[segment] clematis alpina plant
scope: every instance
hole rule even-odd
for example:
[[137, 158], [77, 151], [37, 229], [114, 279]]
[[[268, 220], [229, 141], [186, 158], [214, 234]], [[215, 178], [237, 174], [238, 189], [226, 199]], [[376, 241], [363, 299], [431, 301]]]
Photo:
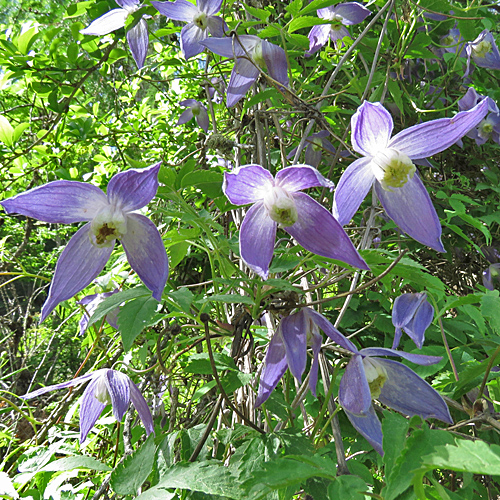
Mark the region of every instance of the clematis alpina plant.
[[[102, 36], [110, 33], [125, 26], [128, 17], [134, 14], [141, 6], [140, 0], [114, 0], [121, 8], [112, 10], [95, 20], [86, 28], [80, 31], [81, 34]], [[128, 30], [126, 35], [128, 43], [135, 61], [140, 70], [144, 65], [148, 49], [149, 38], [147, 22], [142, 18]]]
[[267, 69], [271, 78], [288, 87], [288, 67], [285, 53], [282, 48], [252, 35], [243, 35], [224, 38], [208, 38], [200, 43], [211, 51], [221, 56], [235, 59], [235, 63], [227, 89], [227, 106], [232, 107], [245, 95], [251, 86], [257, 79], [262, 69]]
[[[81, 300], [77, 301], [77, 304], [82, 306], [84, 311], [79, 323], [79, 335], [84, 335], [85, 331], [87, 330], [89, 321], [92, 315], [99, 305], [101, 303], [107, 298], [120, 291], [116, 289], [112, 291], [84, 296]], [[118, 330], [118, 325], [117, 323], [119, 310], [119, 306], [106, 314], [105, 319], [108, 324]]]
[[374, 184], [376, 193], [387, 214], [399, 228], [416, 240], [440, 252], [445, 251], [441, 241], [441, 225], [428, 193], [416, 171], [414, 161], [428, 157], [447, 149], [470, 130], [478, 125], [488, 112], [488, 103], [484, 100], [468, 111], [460, 112], [452, 118], [444, 118], [422, 123], [408, 128], [391, 137], [394, 126], [390, 113], [379, 103], [372, 103], [365, 101], [358, 109], [351, 119], [352, 140], [353, 149], [363, 156], [347, 167], [340, 179], [335, 192], [333, 208], [333, 213], [341, 225], [347, 225]]
[[310, 43], [309, 48], [305, 55], [312, 55], [323, 47], [327, 42], [329, 37], [334, 44], [340, 42], [341, 47], [344, 45], [342, 40], [345, 36], [350, 38], [350, 34], [345, 26], [358, 24], [364, 21], [372, 12], [358, 2], [347, 2], [323, 8], [317, 10], [318, 17], [329, 21], [331, 23], [313, 26], [308, 35]]
[[315, 168], [307, 165], [298, 165], [286, 168], [277, 173], [276, 178], [260, 165], [245, 165], [225, 174], [223, 190], [230, 202], [236, 205], [254, 204], [246, 214], [240, 229], [240, 254], [245, 263], [255, 272], [264, 279], [268, 277], [278, 225], [286, 231], [301, 245], [308, 251], [329, 258], [336, 259], [362, 269], [369, 269], [343, 229], [330, 212], [309, 196], [299, 191], [307, 188], [321, 186], [332, 188], [333, 184], [322, 176]]
[[126, 374], [110, 369], [101, 369], [78, 377], [70, 381], [42, 388], [21, 397], [25, 399], [30, 399], [54, 390], [76, 386], [86, 382], [90, 382], [84, 391], [80, 405], [80, 443], [84, 442], [88, 434], [107, 405], [111, 402], [114, 418], [120, 422], [132, 401], [146, 430], [147, 435], [151, 434], [154, 430], [151, 412], [143, 396], [138, 388]]
[[41, 321], [45, 320], [50, 313], [59, 303], [72, 297], [92, 282], [104, 268], [112, 252], [116, 239], [121, 241], [129, 263], [143, 282], [152, 292], [155, 299], [160, 300], [168, 275], [168, 259], [162, 239], [155, 225], [147, 217], [133, 212], [145, 206], [153, 199], [157, 191], [160, 163], [144, 169], [132, 169], [117, 174], [109, 181], [106, 195], [96, 186], [82, 182], [61, 180], [51, 182], [0, 202], [8, 214], [17, 213], [49, 223], [69, 223], [87, 221], [73, 236], [59, 258], [47, 299], [42, 308]]
[[409, 416], [418, 415], [424, 419], [435, 418], [447, 423], [453, 424], [447, 405], [437, 391], [408, 367], [396, 361], [379, 357], [380, 356], [401, 357], [413, 363], [421, 365], [430, 365], [438, 362], [443, 358], [439, 357], [413, 354], [386, 348], [367, 348], [359, 350], [349, 340], [344, 339], [352, 344], [349, 350], [353, 353], [353, 357], [348, 364], [339, 386], [339, 401], [352, 424], [368, 441], [380, 455], [384, 454], [382, 445], [383, 437], [381, 424], [375, 413], [372, 400], [376, 399], [385, 405]]
[[500, 54], [493, 35], [485, 28], [474, 41], [468, 42], [466, 46], [467, 62], [467, 67], [465, 75], [468, 75], [470, 71], [470, 63], [471, 58], [477, 66], [480, 67], [496, 70], [500, 70]]
[[[261, 376], [255, 405], [259, 406], [267, 400], [288, 367], [296, 379], [300, 382], [306, 367], [307, 359], [307, 345], [311, 346], [313, 354], [313, 359], [310, 370], [309, 387], [314, 396], [316, 396], [316, 390], [319, 362], [318, 358], [323, 338], [319, 332], [320, 329], [336, 343], [343, 345], [344, 338], [323, 315], [310, 308], [304, 307], [297, 312], [282, 319], [279, 324], [278, 329], [270, 341], [267, 351]], [[350, 346], [350, 342], [346, 347]]]
[[423, 346], [425, 331], [430, 325], [432, 321], [434, 313], [434, 307], [428, 302], [426, 292], [421, 293], [406, 293], [397, 297], [394, 303], [392, 314], [392, 322], [396, 329], [392, 350], [398, 347], [403, 330], [411, 338], [419, 349]]
[[222, 4], [222, 0], [198, 0], [197, 5], [194, 5], [190, 2], [186, 0], [177, 0], [174, 2], [165, 1], [167, 2], [151, 1], [152, 5], [162, 14], [171, 19], [189, 23], [182, 28], [180, 37], [181, 45], [181, 49], [186, 60], [202, 52], [205, 47], [199, 43], [210, 35], [214, 37], [224, 37], [224, 31], [228, 30], [227, 26], [221, 18], [215, 15], [220, 9]]
[[189, 121], [194, 118], [199, 126], [206, 132], [207, 132], [210, 125], [208, 114], [206, 107], [200, 102], [194, 99], [187, 99], [179, 103], [179, 104], [188, 108], [183, 111], [177, 122], [175, 126], [187, 123]]

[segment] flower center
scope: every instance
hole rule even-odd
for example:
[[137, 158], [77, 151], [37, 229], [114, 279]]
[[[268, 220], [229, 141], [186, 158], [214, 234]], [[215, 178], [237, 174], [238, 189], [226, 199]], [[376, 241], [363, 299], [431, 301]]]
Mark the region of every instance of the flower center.
[[111, 403], [111, 398], [105, 383], [104, 375], [100, 376], [97, 382], [94, 395], [97, 400], [101, 403], [105, 405]]
[[199, 12], [193, 19], [193, 23], [199, 28], [202, 30], [206, 30], [208, 26], [208, 22], [206, 13], [202, 12]]
[[487, 120], [483, 120], [479, 125], [478, 127], [479, 131], [479, 135], [484, 138], [488, 138], [493, 131], [493, 124]]
[[322, 151], [323, 148], [322, 141], [320, 138], [317, 137], [312, 140], [312, 147], [313, 151]]
[[483, 40], [478, 44], [474, 47], [472, 49], [475, 55], [480, 58], [484, 58], [487, 54], [487, 53], [491, 51], [492, 47], [491, 43], [485, 40]]
[[393, 188], [402, 188], [412, 177], [417, 169], [408, 156], [391, 148], [386, 148], [376, 154], [371, 163], [375, 177], [386, 191], [393, 191]]
[[375, 360], [368, 357], [363, 357], [363, 364], [366, 376], [369, 386], [372, 399], [377, 399], [380, 395], [382, 389], [387, 379], [387, 372], [384, 367], [380, 363]]
[[260, 40], [256, 45], [251, 55], [253, 60], [257, 66], [258, 65], [261, 68], [266, 68], [266, 63], [263, 54], [262, 47], [262, 43]]
[[264, 205], [271, 219], [279, 224], [283, 227], [288, 227], [293, 225], [298, 219], [298, 215], [295, 202], [288, 192], [278, 186], [274, 186], [264, 195]]
[[90, 239], [91, 243], [98, 248], [109, 247], [114, 245], [115, 240], [120, 238], [127, 233], [127, 222], [125, 214], [119, 209], [111, 206], [107, 206], [98, 213], [91, 222]]
[[198, 104], [195, 105], [191, 107], [193, 108], [191, 108], [193, 116], [196, 117], [200, 114], [200, 105]]

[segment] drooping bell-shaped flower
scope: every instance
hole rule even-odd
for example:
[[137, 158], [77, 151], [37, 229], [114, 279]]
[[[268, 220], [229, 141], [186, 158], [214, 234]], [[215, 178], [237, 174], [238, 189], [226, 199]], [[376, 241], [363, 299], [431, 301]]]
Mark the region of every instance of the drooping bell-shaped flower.
[[372, 399], [376, 399], [385, 405], [409, 416], [418, 415], [425, 419], [436, 418], [444, 422], [453, 423], [446, 403], [436, 390], [409, 368], [401, 363], [389, 359], [385, 359], [378, 356], [401, 357], [411, 362], [421, 365], [427, 365], [434, 364], [440, 361], [441, 357], [412, 354], [385, 348], [369, 348], [358, 350], [352, 343], [350, 350], [354, 355], [348, 364], [339, 385], [339, 401], [352, 424], [368, 441], [379, 454], [383, 455], [384, 451], [382, 445], [383, 437], [381, 425], [373, 407]]
[[320, 186], [332, 188], [333, 184], [327, 180], [313, 167], [306, 165], [298, 165], [286, 168], [277, 173], [276, 178], [260, 165], [245, 165], [225, 174], [223, 190], [230, 202], [236, 205], [254, 204], [247, 212], [240, 229], [240, 253], [243, 260], [251, 269], [264, 279], [268, 277], [270, 263], [273, 255], [276, 233], [278, 225], [290, 234], [299, 244], [312, 253], [341, 261], [362, 269], [368, 269], [367, 265], [354, 247], [348, 236], [330, 212], [309, 196], [301, 192], [304, 189]]
[[228, 30], [227, 25], [220, 17], [215, 15], [220, 9], [222, 4], [222, 0], [198, 0], [196, 5], [186, 0], [176, 0], [175, 2], [165, 1], [167, 2], [151, 1], [152, 5], [162, 14], [171, 19], [189, 23], [182, 28], [180, 37], [181, 43], [181, 49], [186, 60], [202, 52], [205, 47], [199, 43], [207, 38], [209, 34], [215, 37], [224, 37], [224, 31]]
[[493, 35], [485, 28], [474, 41], [468, 42], [466, 46], [467, 62], [467, 68], [465, 74], [465, 76], [469, 74], [470, 70], [470, 62], [472, 58], [476, 66], [494, 70], [500, 70], [500, 54]]
[[441, 57], [444, 53], [444, 52], [456, 54], [461, 57], [466, 57], [466, 52], [465, 47], [466, 43], [461, 34], [458, 28], [452, 28], [449, 33], [440, 39], [440, 43], [443, 47], [437, 50]]
[[405, 293], [396, 298], [393, 308], [392, 315], [392, 322], [396, 329], [392, 350], [398, 347], [401, 337], [404, 330], [420, 350], [423, 346], [425, 331], [431, 323], [434, 315], [434, 308], [427, 300], [427, 296], [425, 292], [423, 293]]
[[70, 381], [42, 388], [21, 397], [25, 399], [30, 399], [54, 390], [76, 386], [86, 382], [90, 382], [84, 391], [80, 405], [80, 443], [84, 442], [88, 434], [106, 406], [111, 403], [114, 417], [120, 423], [131, 402], [133, 403], [146, 430], [147, 436], [154, 431], [152, 415], [146, 401], [137, 386], [126, 374], [110, 369], [101, 369], [82, 376], [77, 377]]
[[107, 195], [94, 185], [75, 181], [54, 181], [0, 202], [8, 213], [17, 213], [49, 223], [68, 223], [88, 221], [71, 239], [59, 258], [46, 302], [42, 307], [41, 320], [42, 322], [59, 303], [72, 297], [92, 282], [104, 268], [112, 252], [116, 239], [121, 241], [129, 263], [143, 282], [152, 292], [155, 299], [160, 300], [168, 277], [168, 259], [161, 236], [151, 220], [135, 211], [147, 205], [157, 192], [160, 163], [144, 169], [131, 169], [117, 174], [108, 182]]
[[444, 118], [422, 123], [408, 128], [391, 137], [394, 126], [390, 113], [379, 103], [372, 103], [365, 101], [358, 109], [351, 119], [352, 140], [353, 149], [363, 156], [347, 167], [342, 175], [335, 191], [333, 213], [341, 225], [347, 225], [374, 184], [376, 193], [387, 214], [399, 228], [416, 240], [440, 252], [445, 252], [441, 242], [441, 228], [439, 220], [428, 193], [415, 168], [414, 161], [428, 157], [447, 149], [470, 130], [478, 125], [488, 112], [488, 103], [484, 100], [469, 111], [461, 112], [452, 118]]
[[305, 55], [312, 55], [323, 47], [327, 42], [329, 37], [334, 44], [338, 41], [343, 45], [342, 39], [345, 37], [350, 37], [350, 32], [344, 27], [346, 26], [358, 24], [364, 21], [372, 12], [358, 2], [347, 2], [323, 8], [317, 10], [318, 17], [329, 21], [331, 23], [313, 26], [308, 35], [310, 43], [309, 49]]
[[[95, 20], [86, 28], [80, 31], [82, 34], [99, 36], [108, 34], [116, 30], [125, 26], [128, 17], [132, 15], [141, 7], [140, 0], [114, 0], [121, 8], [112, 10]], [[140, 70], [144, 65], [147, 54], [149, 38], [147, 23], [143, 17], [138, 22], [131, 27], [127, 32], [127, 40], [134, 59]]]
[[268, 42], [253, 35], [242, 35], [223, 38], [208, 38], [200, 43], [211, 51], [221, 56], [235, 59], [235, 64], [233, 68], [227, 90], [227, 106], [232, 107], [245, 95], [251, 86], [257, 79], [261, 70], [267, 70], [271, 78], [288, 87], [288, 69], [285, 52], [282, 48]]
[[179, 103], [179, 104], [188, 108], [183, 111], [175, 126], [187, 123], [189, 121], [194, 118], [199, 126], [206, 132], [207, 132], [210, 125], [208, 114], [206, 107], [200, 102], [194, 99], [187, 99]]

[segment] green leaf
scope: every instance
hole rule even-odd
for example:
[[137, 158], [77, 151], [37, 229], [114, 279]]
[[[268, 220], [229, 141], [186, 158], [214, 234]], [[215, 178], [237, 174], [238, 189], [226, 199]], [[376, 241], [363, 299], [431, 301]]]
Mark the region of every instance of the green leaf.
[[8, 147], [12, 146], [13, 142], [14, 130], [10, 123], [6, 117], [0, 114], [0, 140]]
[[75, 469], [87, 469], [104, 472], [113, 470], [109, 466], [92, 457], [81, 455], [83, 456], [75, 456], [67, 457], [51, 462], [43, 467], [41, 470], [46, 471], [54, 472], [67, 471]]
[[385, 472], [387, 476], [389, 476], [397, 459], [401, 454], [405, 446], [407, 431], [408, 433], [409, 423], [407, 419], [396, 413], [384, 411], [384, 418], [382, 422], [383, 442], [383, 447], [384, 453], [383, 460], [385, 467]]
[[199, 188], [203, 192], [213, 198], [220, 196], [222, 196], [223, 175], [218, 172], [196, 170], [198, 171], [187, 173], [182, 179], [181, 183], [181, 188], [191, 187], [194, 186]]
[[166, 295], [170, 297], [173, 302], [178, 305], [180, 309], [184, 312], [189, 313], [191, 305], [193, 301], [194, 297], [192, 293], [187, 287], [182, 287], [177, 290], [173, 292], [168, 292]]
[[298, 14], [299, 16], [303, 16], [305, 14], [316, 10], [322, 8], [334, 5], [338, 3], [338, 0], [313, 0], [313, 1], [304, 7]]
[[481, 304], [481, 311], [485, 318], [488, 318], [491, 329], [498, 335], [500, 335], [500, 299], [498, 289], [493, 291], [489, 291], [482, 297]]
[[336, 478], [336, 480], [331, 483], [328, 488], [328, 500], [365, 500], [365, 496], [364, 493], [368, 491], [367, 485], [360, 477], [349, 475], [343, 475]]
[[228, 303], [242, 304], [253, 305], [254, 303], [253, 299], [248, 296], [244, 296], [237, 294], [214, 294], [209, 297], [202, 300], [201, 302], [203, 303], [215, 301], [219, 302]]
[[244, 4], [242, 4], [246, 11], [253, 16], [259, 19], [265, 23], [268, 19], [271, 13], [270, 11], [258, 8], [252, 7], [248, 5]]
[[127, 351], [131, 348], [135, 339], [150, 322], [155, 312], [159, 302], [153, 297], [146, 296], [137, 298], [130, 301], [121, 307], [118, 316], [118, 324], [122, 339], [124, 350]]
[[17, 40], [17, 45], [18, 49], [21, 54], [26, 55], [29, 51], [31, 46], [35, 41], [37, 37], [38, 31], [38, 27], [34, 26], [20, 35]]
[[83, 1], [77, 2], [70, 4], [66, 11], [66, 14], [63, 19], [67, 19], [80, 16], [86, 13], [88, 7], [94, 4], [94, 0], [87, 1]]
[[402, 92], [399, 85], [397, 81], [390, 79], [389, 79], [387, 83], [388, 83], [388, 88], [391, 95], [394, 101], [394, 102], [398, 107], [402, 114], [404, 111], [404, 107], [402, 99]]
[[120, 495], [135, 495], [144, 482], [152, 471], [155, 457], [155, 451], [154, 434], [151, 434], [138, 450], [129, 456], [120, 464], [116, 468], [111, 475], [110, 484], [115, 492]]
[[19, 139], [23, 132], [28, 128], [29, 128], [30, 124], [26, 122], [25, 122], [18, 124], [15, 128], [12, 137], [12, 142], [15, 144]]
[[[184, 369], [184, 372], [198, 374], [212, 374], [212, 370], [209, 357], [207, 353], [198, 353], [190, 356]], [[229, 370], [238, 371], [233, 359], [229, 356], [221, 353], [214, 353], [214, 359], [217, 370]]]
[[312, 26], [324, 24], [327, 24], [331, 21], [325, 22], [325, 19], [309, 16], [301, 16], [303, 17], [298, 17], [292, 20], [289, 25], [288, 29], [288, 33], [293, 33], [298, 30], [303, 28], [307, 28]]
[[285, 10], [290, 13], [293, 17], [296, 17], [300, 10], [303, 4], [303, 0], [294, 0], [289, 3], [289, 5], [285, 7]]

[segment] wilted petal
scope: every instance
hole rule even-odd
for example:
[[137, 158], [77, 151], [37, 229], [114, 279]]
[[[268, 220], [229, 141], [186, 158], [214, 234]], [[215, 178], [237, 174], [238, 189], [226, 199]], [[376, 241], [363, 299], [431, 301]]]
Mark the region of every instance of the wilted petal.
[[374, 347], [370, 348], [365, 348], [359, 351], [362, 355], [367, 356], [384, 356], [401, 357], [413, 363], [426, 366], [438, 363], [442, 360], [442, 356], [432, 356], [417, 354], [409, 353], [402, 351], [386, 348], [379, 348]]
[[127, 33], [127, 37], [128, 43], [137, 66], [140, 70], [144, 65], [148, 50], [149, 36], [147, 23], [144, 19], [140, 19], [140, 21], [131, 29]]
[[387, 378], [378, 398], [381, 403], [405, 414], [409, 416], [418, 415], [425, 419], [430, 418], [436, 418], [448, 423], [453, 424], [447, 405], [437, 391], [408, 367], [396, 361], [384, 359], [376, 359], [385, 369], [387, 373]]
[[263, 200], [265, 193], [274, 186], [274, 179], [270, 172], [259, 165], [244, 165], [230, 172], [224, 172], [224, 178], [223, 191], [231, 203], [235, 205], [244, 205]]
[[84, 442], [88, 434], [100, 416], [106, 405], [97, 400], [95, 394], [99, 381], [100, 375], [96, 376], [98, 372], [94, 372], [94, 377], [84, 391], [80, 405], [79, 416], [80, 414], [80, 443]]
[[284, 168], [276, 174], [276, 183], [285, 190], [290, 193], [313, 187], [326, 187], [330, 189], [334, 189], [334, 184], [323, 176], [317, 169], [307, 165], [296, 165]]
[[227, 90], [227, 98], [226, 100], [228, 108], [234, 106], [247, 92], [251, 86], [256, 80], [260, 73], [259, 69], [254, 62], [240, 57], [236, 59], [234, 68], [233, 68]]
[[128, 14], [127, 10], [123, 9], [113, 9], [92, 22], [88, 27], [80, 31], [82, 34], [99, 36], [108, 34], [120, 28], [124, 27]]
[[425, 187], [419, 177], [417, 173], [401, 187], [390, 191], [383, 189], [379, 183], [375, 183], [376, 192], [387, 214], [396, 224], [401, 229], [414, 239], [425, 245], [429, 246], [439, 252], [446, 252], [441, 242], [441, 227], [439, 219]]
[[368, 382], [365, 373], [363, 358], [360, 354], [355, 354], [351, 359], [346, 367], [345, 372], [339, 384], [339, 401], [343, 408], [348, 411], [357, 415], [368, 415], [369, 411], [372, 406], [372, 399]]
[[400, 132], [395, 136], [391, 140], [388, 147], [393, 148], [402, 153], [407, 155], [410, 159], [416, 159], [428, 157], [438, 153], [448, 148], [472, 129], [478, 125], [488, 112], [488, 102], [487, 98], [468, 111], [459, 112], [452, 118], [444, 118], [430, 121], [410, 127]]
[[121, 421], [128, 408], [130, 401], [130, 378], [126, 375], [120, 372], [110, 369], [103, 375], [107, 390], [111, 399], [112, 408], [114, 416], [117, 421]]
[[141, 169], [131, 169], [117, 174], [110, 180], [107, 190], [107, 194], [110, 204], [126, 212], [136, 210], [145, 206], [151, 201], [156, 194], [158, 186], [158, 173], [162, 162], [160, 162], [147, 168]]
[[203, 51], [205, 47], [198, 42], [207, 38], [206, 34], [206, 30], [200, 29], [197, 25], [193, 23], [189, 23], [181, 29], [181, 49], [183, 53], [185, 58], [188, 59], [199, 54]]
[[61, 181], [51, 182], [42, 186], [29, 190], [18, 195], [0, 202], [8, 214], [17, 213], [49, 223], [68, 223], [92, 220], [99, 211], [108, 204], [106, 196], [100, 189], [93, 185], [75, 181]]
[[371, 103], [365, 100], [351, 118], [352, 144], [355, 151], [365, 156], [374, 156], [379, 151], [388, 147], [393, 128], [393, 121], [389, 111], [386, 110], [381, 103]]
[[121, 242], [126, 253], [128, 262], [148, 289], [152, 291], [152, 295], [156, 300], [160, 301], [168, 276], [168, 259], [162, 239], [154, 223], [145, 216], [138, 214], [129, 214], [127, 218], [127, 233], [122, 237]]
[[356, 2], [349, 2], [335, 5], [334, 10], [335, 14], [342, 17], [342, 23], [346, 25], [353, 25], [358, 24], [364, 21], [372, 12], [362, 5]]
[[373, 447], [382, 457], [384, 453], [382, 446], [383, 438], [381, 424], [375, 413], [373, 406], [371, 406], [365, 415], [358, 415], [348, 411], [349, 410], [344, 410], [347, 416], [354, 427]]
[[275, 80], [288, 87], [289, 80], [288, 77], [288, 69], [285, 51], [280, 47], [263, 40], [262, 43], [262, 54], [271, 77]]
[[283, 228], [290, 234], [307, 250], [313, 253], [329, 258], [336, 259], [358, 268], [365, 269], [369, 269], [366, 264], [357, 251], [349, 238], [332, 214], [321, 205], [306, 194], [298, 192], [292, 195], [296, 205], [298, 216], [298, 220], [291, 226]]
[[154, 430], [152, 415], [148, 405], [142, 394], [136, 385], [129, 379], [130, 391], [130, 398], [146, 430], [147, 435], [151, 434]]
[[306, 318], [303, 312], [299, 311], [297, 314], [293, 314], [282, 319], [279, 326], [279, 333], [281, 334], [285, 348], [286, 356], [289, 368], [296, 379], [300, 382], [306, 366], [307, 358], [307, 330]]
[[190, 2], [186, 0], [176, 0], [175, 2], [165, 1], [167, 2], [151, 1], [152, 4], [160, 13], [173, 20], [188, 22], [192, 22], [194, 17], [198, 14], [199, 11], [197, 7]]
[[308, 35], [309, 41], [310, 42], [308, 52], [307, 50], [306, 55], [311, 55], [318, 51], [325, 45], [328, 40], [331, 29], [331, 27], [328, 23], [324, 25], [317, 25], [312, 27]]
[[194, 115], [193, 114], [192, 108], [188, 108], [183, 111], [178, 120], [176, 124], [176, 126], [184, 124], [188, 122], [192, 119]]
[[249, 209], [241, 225], [240, 232], [240, 253], [243, 260], [252, 270], [264, 279], [267, 279], [269, 272], [269, 267], [273, 254], [276, 235], [276, 230], [277, 224], [269, 216], [263, 202], [258, 202]]
[[91, 225], [88, 223], [77, 231], [73, 236], [59, 258], [56, 267], [54, 277], [50, 286], [48, 297], [42, 308], [40, 322], [44, 321], [50, 313], [59, 303], [72, 297], [77, 293], [82, 290], [96, 278], [103, 269], [113, 250], [113, 246], [101, 248], [98, 248], [91, 244], [89, 235]]
[[262, 372], [260, 379], [257, 398], [256, 397], [255, 406], [258, 407], [267, 400], [287, 369], [287, 363], [284, 344], [281, 336], [277, 333], [275, 333], [270, 342], [268, 347]]
[[368, 193], [375, 180], [375, 176], [370, 165], [371, 161], [371, 157], [365, 157], [356, 160], [346, 168], [340, 179], [334, 194], [333, 211], [334, 216], [342, 226], [349, 223]]

